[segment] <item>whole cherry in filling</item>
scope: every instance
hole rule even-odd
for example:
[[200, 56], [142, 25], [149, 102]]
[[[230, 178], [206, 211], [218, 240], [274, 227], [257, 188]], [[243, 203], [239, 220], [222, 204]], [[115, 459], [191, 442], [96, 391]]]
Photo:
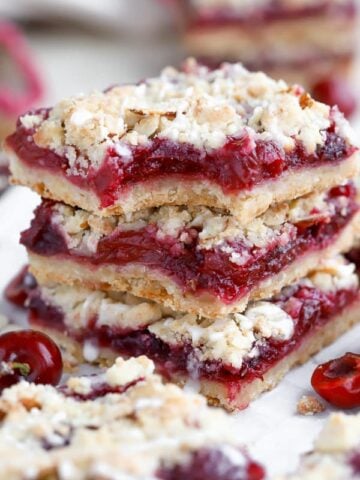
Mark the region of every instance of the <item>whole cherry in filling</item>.
[[7, 286], [4, 293], [6, 299], [10, 302], [20, 307], [24, 307], [27, 299], [31, 291], [37, 287], [37, 283], [35, 279], [32, 274], [28, 270], [28, 266], [25, 266], [13, 279]]
[[0, 335], [0, 391], [18, 382], [22, 379], [35, 383], [56, 385], [61, 378], [63, 365], [61, 353], [57, 345], [46, 335], [40, 332], [31, 329], [25, 330], [7, 332]]
[[337, 407], [345, 409], [360, 407], [360, 355], [347, 352], [344, 356], [327, 362], [317, 367], [314, 372], [311, 379], [311, 384], [317, 393], [331, 404]]

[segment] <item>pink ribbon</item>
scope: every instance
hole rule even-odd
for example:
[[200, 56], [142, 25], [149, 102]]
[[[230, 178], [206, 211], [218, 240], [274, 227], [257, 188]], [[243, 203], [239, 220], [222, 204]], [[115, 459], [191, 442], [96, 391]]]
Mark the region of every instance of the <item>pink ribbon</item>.
[[6, 52], [14, 63], [23, 79], [25, 87], [22, 91], [15, 91], [9, 86], [0, 86], [0, 113], [11, 117], [19, 115], [31, 107], [33, 103], [41, 97], [43, 93], [43, 86], [38, 73], [33, 63], [30, 50], [21, 32], [13, 25], [7, 22], [0, 21], [0, 45], [4, 46]]

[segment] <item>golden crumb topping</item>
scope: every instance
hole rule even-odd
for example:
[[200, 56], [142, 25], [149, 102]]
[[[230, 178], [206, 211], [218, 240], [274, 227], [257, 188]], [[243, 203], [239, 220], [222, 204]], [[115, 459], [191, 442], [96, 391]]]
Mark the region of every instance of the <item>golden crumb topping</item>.
[[317, 397], [309, 395], [303, 395], [300, 399], [297, 405], [297, 413], [306, 416], [310, 416], [318, 414], [323, 412], [326, 408], [325, 406]]
[[[296, 141], [300, 141], [311, 155], [325, 140], [325, 130], [331, 125], [330, 108], [308, 96], [305, 103], [303, 90], [299, 86], [290, 87], [281, 81], [276, 81], [259, 72], [251, 73], [240, 64], [225, 64], [216, 70], [210, 70], [189, 59], [182, 71], [167, 67], [158, 77], [152, 78], [135, 85], [121, 85], [102, 92], [95, 92], [66, 99], [51, 108], [48, 118], [43, 118], [42, 114], [26, 115], [20, 119], [25, 127], [34, 129], [34, 140], [39, 146], [51, 149], [68, 159], [69, 167], [68, 174], [84, 176], [90, 167], [99, 167], [110, 147], [120, 156], [119, 169], [132, 161], [132, 147], [147, 144], [156, 138], [190, 144], [198, 148], [210, 151], [223, 146], [228, 137], [250, 137], [249, 148], [254, 148], [257, 140], [272, 141], [285, 150], [293, 149]], [[336, 120], [338, 130], [345, 136], [351, 135], [348, 123], [338, 114]]]
[[[331, 217], [334, 213], [334, 205], [326, 201], [328, 195], [324, 192], [319, 194], [313, 194], [272, 207], [262, 215], [243, 226], [234, 216], [223, 212], [205, 207], [162, 206], [156, 209], [151, 209], [140, 211], [128, 216], [99, 217], [86, 211], [58, 203], [53, 208], [52, 221], [58, 225], [63, 233], [69, 249], [85, 255], [90, 255], [96, 252], [99, 241], [116, 230], [121, 231], [140, 230], [150, 225], [156, 227], [156, 238], [161, 241], [171, 237], [180, 244], [189, 245], [196, 237], [197, 249], [205, 249], [220, 248], [230, 259], [234, 264], [243, 265], [248, 259], [248, 251], [253, 248], [263, 248], [272, 242], [276, 241], [284, 244], [296, 235], [296, 224], [305, 221], [311, 221], [316, 222], [318, 218]], [[345, 197], [341, 197], [345, 208], [349, 200]], [[236, 245], [232, 242], [236, 239]]]

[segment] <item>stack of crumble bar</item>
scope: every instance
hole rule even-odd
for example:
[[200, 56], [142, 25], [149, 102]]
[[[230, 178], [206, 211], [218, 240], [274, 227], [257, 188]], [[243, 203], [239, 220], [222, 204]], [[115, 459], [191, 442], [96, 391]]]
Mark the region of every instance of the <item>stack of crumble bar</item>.
[[340, 255], [350, 249], [354, 239], [358, 209], [353, 178], [359, 171], [359, 157], [350, 126], [336, 107], [331, 108], [312, 99], [302, 88], [271, 79], [262, 73], [250, 73], [239, 64], [223, 64], [218, 70], [210, 70], [189, 59], [180, 71], [168, 67], [156, 78], [64, 100], [52, 108], [29, 113], [19, 119], [16, 131], [7, 139], [6, 150], [11, 159], [12, 182], [30, 187], [43, 197], [28, 230], [22, 233], [21, 242], [29, 253], [30, 270], [38, 282], [27, 301], [31, 323], [70, 345], [89, 360], [146, 355], [154, 361], [158, 372], [175, 383], [195, 385], [210, 401], [231, 410], [245, 407], [260, 393], [273, 387], [293, 365], [303, 362], [359, 320], [360, 296], [354, 266]]
[[299, 82], [310, 90], [316, 86], [318, 82], [334, 78], [341, 80], [343, 88], [353, 75], [353, 66], [356, 56], [358, 21], [358, 5], [356, 0], [184, 0], [179, 2], [185, 23], [185, 42], [188, 52], [212, 64], [221, 61], [242, 61], [249, 69], [263, 70], [273, 77]]

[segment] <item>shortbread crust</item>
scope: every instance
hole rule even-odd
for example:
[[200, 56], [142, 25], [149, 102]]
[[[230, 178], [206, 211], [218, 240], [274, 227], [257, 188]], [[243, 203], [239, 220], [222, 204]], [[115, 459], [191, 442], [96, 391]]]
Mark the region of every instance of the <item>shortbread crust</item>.
[[226, 194], [219, 187], [206, 181], [202, 182], [179, 181], [175, 179], [167, 179], [136, 185], [111, 207], [101, 208], [96, 194], [89, 190], [84, 190], [59, 177], [45, 171], [40, 171], [34, 166], [30, 171], [12, 151], [7, 153], [11, 159], [12, 183], [26, 186], [34, 190], [44, 198], [48, 198], [78, 207], [101, 216], [123, 215], [160, 205], [173, 205], [206, 206], [213, 208], [218, 208], [231, 213], [238, 218], [240, 223], [245, 224], [249, 222], [266, 211], [273, 204], [282, 203], [290, 199], [295, 199], [313, 192], [319, 192], [340, 184], [345, 180], [355, 177], [359, 171], [359, 154], [355, 153], [346, 160], [333, 166], [325, 165], [283, 175], [280, 179], [269, 182], [265, 185], [259, 186], [238, 195]]

